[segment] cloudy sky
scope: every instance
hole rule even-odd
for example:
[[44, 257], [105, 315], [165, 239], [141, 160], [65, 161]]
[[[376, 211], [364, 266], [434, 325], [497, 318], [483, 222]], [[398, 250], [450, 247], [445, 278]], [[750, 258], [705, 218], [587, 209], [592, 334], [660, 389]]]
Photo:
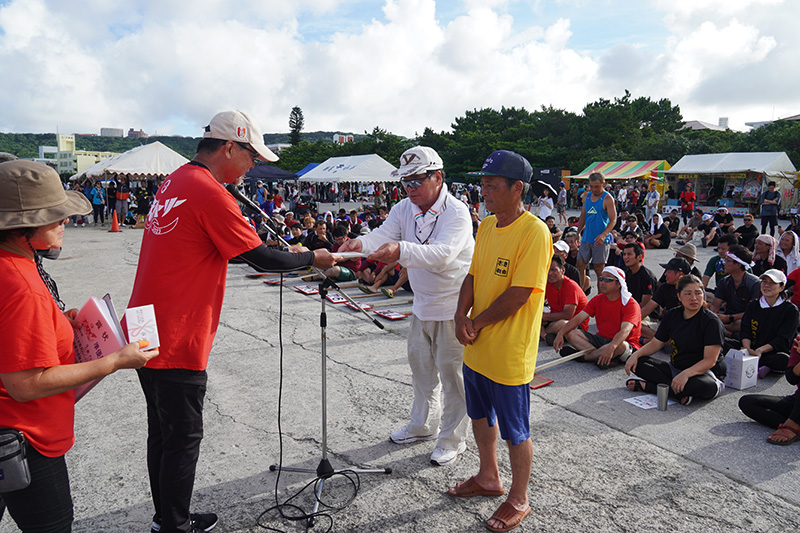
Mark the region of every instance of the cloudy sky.
[[579, 112], [587, 102], [621, 96], [627, 88], [634, 96], [665, 97], [681, 107], [684, 118], [714, 122], [726, 115], [733, 129], [748, 130], [743, 123], [800, 114], [800, 38], [800, 7], [797, 0], [137, 0], [0, 0], [0, 132], [99, 132], [100, 127], [141, 128], [150, 134], [199, 136], [204, 125], [219, 110], [237, 108], [252, 114], [265, 132], [288, 131], [288, 116], [293, 105], [303, 108], [306, 131], [329, 130], [360, 132], [378, 127], [410, 137], [427, 127], [447, 131], [454, 118], [473, 108], [509, 106], [537, 109], [543, 105]]

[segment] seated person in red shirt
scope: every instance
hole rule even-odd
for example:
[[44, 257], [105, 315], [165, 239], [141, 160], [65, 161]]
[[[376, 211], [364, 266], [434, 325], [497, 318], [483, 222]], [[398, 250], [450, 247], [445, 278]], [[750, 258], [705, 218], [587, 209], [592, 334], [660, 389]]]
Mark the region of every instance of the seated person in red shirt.
[[[627, 289], [624, 272], [616, 267], [605, 267], [598, 281], [598, 295], [591, 299], [583, 310], [575, 315], [557, 334], [552, 346], [564, 357], [583, 350], [592, 349], [582, 360], [594, 362], [602, 368], [608, 368], [618, 363], [624, 363], [633, 351], [640, 348], [641, 324], [641, 311], [639, 305]], [[594, 316], [599, 330], [597, 334], [587, 332], [576, 328], [588, 318]], [[564, 346], [565, 337], [571, 346]]]
[[[545, 294], [550, 310], [542, 314], [542, 326], [540, 335], [548, 345], [552, 345], [558, 331], [577, 313], [583, 310], [588, 302], [586, 295], [577, 283], [565, 275], [565, 264], [561, 256], [554, 255], [551, 262]], [[585, 331], [588, 327], [588, 318], [578, 326]]]

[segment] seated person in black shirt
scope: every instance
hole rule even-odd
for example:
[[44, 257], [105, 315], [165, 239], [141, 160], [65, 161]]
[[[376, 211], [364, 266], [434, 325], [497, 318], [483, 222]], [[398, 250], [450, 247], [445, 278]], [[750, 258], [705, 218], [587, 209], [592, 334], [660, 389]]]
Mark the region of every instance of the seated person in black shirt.
[[[775, 396], [760, 394], [753, 394], [742, 396], [739, 401], [739, 407], [744, 414], [756, 421], [769, 427], [776, 429], [767, 439], [769, 443], [779, 445], [789, 445], [800, 438], [800, 387], [797, 387], [793, 395], [781, 396]], [[792, 385], [797, 386], [800, 382], [800, 354], [798, 350], [800, 346], [800, 339], [795, 339], [791, 351], [785, 379]]]
[[[569, 246], [569, 252], [564, 260], [566, 264], [576, 267], [577, 253], [581, 243], [581, 238], [577, 230], [568, 229], [564, 234], [562, 238], [565, 243]], [[591, 291], [591, 279], [588, 274], [590, 266], [588, 264], [584, 280], [584, 284], [582, 288], [587, 296]]]
[[701, 244], [703, 248], [710, 246], [716, 246], [720, 235], [720, 229], [718, 224], [713, 221], [713, 216], [709, 214], [704, 214], [702, 217], [702, 223], [697, 227], [697, 231], [702, 231], [703, 235], [701, 238]]
[[[632, 371], [638, 377], [627, 380], [626, 387], [633, 392], [657, 393], [657, 386], [662, 383], [670, 385], [670, 392], [682, 405], [689, 405], [694, 399], [709, 400], [717, 397], [724, 388], [723, 380], [726, 374], [726, 368], [722, 359], [723, 328], [718, 317], [704, 307], [704, 290], [700, 279], [691, 275], [680, 277], [676, 288], [681, 306], [667, 311], [660, 323], [653, 339], [644, 346], [633, 353], [625, 364], [626, 373], [630, 376]], [[670, 353], [669, 362], [656, 359], [651, 356], [667, 345]]]
[[290, 232], [291, 238], [287, 242], [291, 245], [303, 245], [304, 237], [302, 233], [302, 224], [299, 222], [293, 222], [290, 227]]
[[[665, 264], [660, 265], [665, 269], [664, 273], [665, 283], [659, 284], [652, 297], [646, 305], [642, 306], [642, 313], [643, 321], [641, 330], [643, 342], [649, 342], [653, 337], [655, 333], [654, 326], [650, 323], [645, 323], [644, 318], [653, 318], [654, 314], [657, 320], [660, 320], [668, 310], [680, 305], [677, 293], [677, 284], [680, 278], [690, 273], [691, 268], [688, 262], [684, 259], [675, 257]], [[660, 311], [656, 310], [660, 307]]]
[[669, 247], [671, 240], [670, 231], [664, 222], [661, 214], [655, 213], [652, 218], [649, 229], [649, 234], [645, 236], [644, 243], [647, 248], [654, 249], [665, 249]]
[[304, 246], [310, 250], [314, 250], [324, 248], [331, 252], [332, 246], [332, 242], [327, 230], [327, 223], [323, 220], [319, 220], [315, 222], [314, 229], [314, 233], [309, 233], [304, 242]]
[[755, 241], [755, 251], [753, 255], [753, 262], [752, 271], [754, 275], [760, 276], [769, 269], [775, 269], [780, 270], [786, 273], [787, 267], [786, 259], [777, 254], [778, 241], [769, 234], [764, 234], [757, 237]]
[[770, 269], [760, 276], [761, 282], [761, 298], [751, 300], [746, 307], [742, 320], [741, 342], [743, 349], [747, 349], [751, 355], [759, 357], [758, 377], [763, 378], [771, 371], [782, 373], [786, 371], [791, 347], [797, 332], [798, 318], [798, 311], [794, 304], [784, 298], [783, 290], [786, 284], [786, 275], [777, 269]]
[[645, 306], [650, 300], [656, 287], [656, 279], [654, 275], [648, 268], [643, 265], [644, 255], [644, 250], [640, 243], [635, 242], [625, 244], [622, 253], [626, 282], [628, 289], [635, 300], [639, 303], [640, 307]]
[[744, 224], [735, 229], [735, 234], [738, 238], [741, 245], [747, 248], [752, 252], [754, 249], [755, 240], [759, 234], [758, 228], [753, 224], [754, 218], [752, 214], [746, 214], [743, 218]]
[[716, 214], [714, 216], [714, 220], [720, 227], [720, 231], [722, 234], [729, 233], [733, 233], [735, 230], [735, 225], [733, 217], [728, 211], [727, 207], [719, 207]]
[[746, 270], [752, 262], [752, 255], [748, 250], [740, 245], [729, 246], [729, 250], [724, 261], [724, 270], [728, 275], [721, 279], [714, 292], [714, 297], [710, 308], [721, 320], [725, 328], [726, 337], [736, 337], [741, 328], [741, 320], [749, 300], [760, 298], [760, 279]]
[[618, 214], [614, 228], [612, 228], [612, 234], [614, 238], [618, 238], [623, 233], [625, 228], [627, 225], [627, 218], [629, 214], [628, 209], [621, 209]]
[[569, 245], [564, 241], [561, 240], [554, 243], [554, 256], [558, 256], [561, 257], [564, 264], [564, 275], [580, 285], [580, 276], [577, 268], [573, 265], [566, 262], [568, 256], [570, 251]]
[[624, 269], [625, 265], [623, 257], [623, 250], [627, 244], [635, 243], [639, 243], [643, 250], [642, 243], [638, 240], [635, 232], [631, 231], [626, 231], [623, 236], [623, 240], [621, 242], [613, 243], [610, 248], [606, 266], [613, 266]]
[[785, 229], [778, 226], [778, 232], [780, 236], [787, 231], [793, 231], [795, 234], [800, 235], [800, 215], [796, 214], [792, 216], [790, 222]]
[[556, 221], [553, 216], [549, 216], [545, 218], [545, 222], [551, 234], [552, 238], [554, 242], [560, 239], [562, 235], [562, 231], [556, 226]]
[[676, 238], [679, 230], [680, 224], [680, 220], [679, 213], [677, 209], [672, 209], [668, 217], [664, 222], [669, 229], [671, 238]]

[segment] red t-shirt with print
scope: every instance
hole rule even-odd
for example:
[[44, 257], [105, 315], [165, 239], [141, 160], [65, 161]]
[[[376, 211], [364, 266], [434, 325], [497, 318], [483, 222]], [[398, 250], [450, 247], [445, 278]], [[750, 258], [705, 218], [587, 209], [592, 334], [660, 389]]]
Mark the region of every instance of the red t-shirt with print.
[[228, 260], [263, 243], [243, 216], [234, 198], [205, 168], [187, 163], [170, 175], [160, 187], [147, 217], [136, 276], [129, 307], [154, 304], [160, 342], [160, 355], [147, 363], [147, 368], [176, 368], [194, 370], [205, 370], [219, 320], [224, 294]]

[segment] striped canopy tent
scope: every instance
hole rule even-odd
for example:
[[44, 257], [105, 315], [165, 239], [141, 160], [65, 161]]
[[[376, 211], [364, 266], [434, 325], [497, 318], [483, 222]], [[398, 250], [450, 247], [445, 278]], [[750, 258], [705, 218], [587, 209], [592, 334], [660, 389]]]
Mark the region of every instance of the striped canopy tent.
[[595, 172], [602, 172], [607, 180], [618, 180], [643, 179], [664, 181], [664, 172], [672, 167], [666, 160], [655, 160], [653, 161], [627, 161], [605, 162], [594, 162], [585, 169], [578, 175], [569, 176], [570, 179], [588, 179], [589, 175]]

